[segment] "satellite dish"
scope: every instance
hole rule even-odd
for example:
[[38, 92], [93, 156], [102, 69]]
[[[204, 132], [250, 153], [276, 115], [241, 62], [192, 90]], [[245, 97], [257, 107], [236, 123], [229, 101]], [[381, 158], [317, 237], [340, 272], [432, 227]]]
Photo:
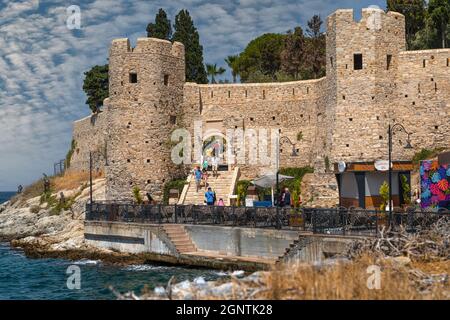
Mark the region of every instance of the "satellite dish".
[[340, 161], [338, 164], [338, 171], [341, 173], [345, 172], [346, 168], [346, 163], [344, 161]]

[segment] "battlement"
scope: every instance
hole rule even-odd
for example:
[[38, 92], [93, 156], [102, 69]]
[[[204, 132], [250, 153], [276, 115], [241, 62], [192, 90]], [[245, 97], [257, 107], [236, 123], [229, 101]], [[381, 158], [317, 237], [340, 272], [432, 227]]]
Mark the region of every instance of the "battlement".
[[339, 28], [340, 25], [345, 24], [351, 24], [357, 26], [361, 24], [365, 25], [370, 29], [374, 29], [378, 30], [385, 26], [387, 21], [390, 24], [394, 23], [398, 23], [400, 26], [405, 24], [405, 18], [402, 14], [395, 12], [385, 12], [384, 10], [377, 8], [372, 8], [363, 8], [361, 12], [361, 18], [359, 21], [355, 19], [355, 11], [352, 9], [340, 9], [328, 16], [327, 20], [327, 24], [329, 31], [334, 27]]
[[183, 43], [177, 42], [171, 43], [170, 41], [153, 38], [138, 38], [137, 43], [135, 47], [131, 47], [130, 42], [128, 38], [122, 38], [120, 39], [116, 39], [112, 41], [110, 52], [110, 56], [116, 55], [120, 55], [128, 53], [141, 54], [155, 54], [176, 57], [174, 58], [184, 59], [185, 52]]

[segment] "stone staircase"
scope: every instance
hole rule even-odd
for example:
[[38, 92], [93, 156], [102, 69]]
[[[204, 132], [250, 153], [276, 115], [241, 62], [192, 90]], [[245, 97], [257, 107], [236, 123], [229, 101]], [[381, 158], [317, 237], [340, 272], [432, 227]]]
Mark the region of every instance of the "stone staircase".
[[[212, 171], [209, 171], [208, 186], [212, 188], [212, 190], [216, 192], [217, 201], [222, 198], [225, 204], [225, 205], [229, 205], [230, 193], [233, 193], [235, 184], [236, 184], [238, 177], [238, 169], [231, 171], [219, 171], [217, 177], [212, 177]], [[185, 190], [184, 194], [184, 198], [179, 200], [181, 201], [177, 204], [183, 204], [204, 205], [205, 196], [204, 195], [207, 190], [203, 184], [198, 193], [196, 191], [195, 179], [191, 178], [186, 186], [187, 190]]]
[[175, 245], [177, 252], [181, 254], [185, 253], [196, 252], [197, 249], [185, 229], [183, 225], [169, 224], [164, 224], [163, 228], [166, 234], [174, 245]]

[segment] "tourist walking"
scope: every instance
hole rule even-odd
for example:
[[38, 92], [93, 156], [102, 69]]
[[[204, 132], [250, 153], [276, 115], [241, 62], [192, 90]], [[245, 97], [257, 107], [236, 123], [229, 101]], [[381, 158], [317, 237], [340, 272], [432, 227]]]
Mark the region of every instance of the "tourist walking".
[[18, 187], [17, 193], [20, 194], [23, 192], [23, 187], [24, 186], [20, 185]]
[[200, 169], [201, 168], [197, 166], [194, 171], [194, 175], [196, 186], [196, 190], [197, 194], [200, 188], [200, 185], [202, 177], [202, 173]]
[[205, 156], [205, 158], [202, 165], [203, 172], [206, 172], [208, 169], [209, 164], [207, 159]]
[[211, 160], [212, 167], [213, 177], [217, 177], [218, 173], [218, 167], [219, 161], [218, 157], [214, 155]]
[[204, 183], [205, 189], [206, 191], [207, 189], [209, 185], [208, 186], [208, 181], [209, 175], [207, 171], [204, 171], [202, 174], [202, 178]]
[[214, 200], [215, 194], [209, 186], [207, 193], [206, 191], [205, 196], [205, 200], [207, 205], [209, 206], [213, 206], [214, 204]]

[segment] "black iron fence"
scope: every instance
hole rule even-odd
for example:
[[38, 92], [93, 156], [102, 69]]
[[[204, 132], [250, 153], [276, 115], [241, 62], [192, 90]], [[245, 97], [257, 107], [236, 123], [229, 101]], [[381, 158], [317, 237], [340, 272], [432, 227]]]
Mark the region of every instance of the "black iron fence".
[[403, 226], [408, 232], [414, 232], [428, 227], [441, 218], [450, 218], [450, 212], [428, 212], [411, 210], [407, 212], [395, 212], [390, 220], [386, 212], [357, 209], [334, 208], [328, 209], [304, 208], [285, 208], [227, 207], [196, 205], [153, 205], [143, 204], [139, 205], [131, 202], [109, 201], [95, 201], [91, 204], [87, 204], [86, 221], [101, 221], [158, 224], [192, 224], [236, 226], [256, 228], [293, 229], [312, 232], [318, 234], [353, 235], [376, 236], [381, 227], [386, 226], [398, 227]]

